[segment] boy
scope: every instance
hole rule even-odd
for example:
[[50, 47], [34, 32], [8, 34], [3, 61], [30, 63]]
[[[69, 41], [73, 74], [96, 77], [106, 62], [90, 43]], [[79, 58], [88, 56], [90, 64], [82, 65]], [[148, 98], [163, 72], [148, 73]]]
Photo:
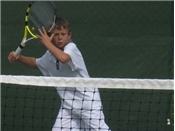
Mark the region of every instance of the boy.
[[[38, 30], [40, 35], [37, 35], [43, 45], [48, 49], [44, 55], [40, 58], [27, 57], [22, 55], [16, 56], [14, 52], [11, 52], [8, 57], [10, 62], [18, 61], [24, 64], [34, 68], [39, 68], [43, 75], [47, 76], [70, 77], [85, 77], [85, 78], [89, 77], [83, 58], [81, 53], [74, 43], [71, 40], [71, 34], [69, 25], [68, 21], [60, 17], [56, 20], [56, 24], [54, 28], [49, 36], [44, 28]], [[60, 97], [61, 101], [61, 106], [57, 117], [54, 125], [51, 131], [85, 131], [83, 130], [90, 131], [110, 131], [104, 120], [104, 116], [99, 92], [97, 88], [93, 88], [77, 87], [73, 88], [61, 87], [57, 87], [56, 89]]]

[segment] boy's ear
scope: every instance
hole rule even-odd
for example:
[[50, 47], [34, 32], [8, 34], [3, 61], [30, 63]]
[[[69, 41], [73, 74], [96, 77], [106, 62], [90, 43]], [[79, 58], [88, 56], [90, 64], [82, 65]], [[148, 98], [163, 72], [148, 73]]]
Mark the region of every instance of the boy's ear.
[[69, 34], [69, 40], [72, 36], [72, 33], [70, 31]]

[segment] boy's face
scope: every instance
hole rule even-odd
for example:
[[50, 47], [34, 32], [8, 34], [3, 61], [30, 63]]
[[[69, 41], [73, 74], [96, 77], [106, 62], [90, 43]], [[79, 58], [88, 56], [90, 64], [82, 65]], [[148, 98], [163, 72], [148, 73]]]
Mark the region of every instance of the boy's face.
[[71, 37], [71, 33], [67, 30], [69, 29], [64, 29], [62, 26], [60, 30], [56, 29], [52, 31], [52, 34], [54, 34], [52, 41], [52, 42], [56, 47], [61, 49], [62, 48], [68, 43]]

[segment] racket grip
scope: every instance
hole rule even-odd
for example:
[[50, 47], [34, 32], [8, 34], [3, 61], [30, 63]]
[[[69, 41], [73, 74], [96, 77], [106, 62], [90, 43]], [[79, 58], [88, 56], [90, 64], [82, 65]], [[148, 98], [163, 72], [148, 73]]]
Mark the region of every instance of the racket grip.
[[22, 48], [18, 46], [18, 47], [15, 52], [16, 56], [17, 56], [21, 53], [22, 49]]
[[18, 56], [21, 52], [22, 50], [25, 46], [26, 39], [23, 39], [21, 43], [18, 47], [15, 52], [16, 56]]

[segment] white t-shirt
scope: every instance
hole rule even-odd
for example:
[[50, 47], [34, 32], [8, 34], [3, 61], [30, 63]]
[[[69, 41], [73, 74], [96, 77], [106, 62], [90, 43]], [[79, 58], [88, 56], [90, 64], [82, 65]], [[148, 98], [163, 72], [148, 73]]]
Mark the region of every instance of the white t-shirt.
[[[57, 70], [56, 65], [56, 58], [52, 55], [50, 51], [47, 50], [45, 54], [40, 58], [36, 59], [36, 63], [38, 67], [43, 74], [43, 75], [48, 76], [68, 77], [81, 77], [88, 78], [89, 76], [85, 65], [84, 60], [81, 53], [75, 44], [71, 42], [72, 43], [68, 43], [64, 48], [64, 52], [70, 55], [71, 59], [67, 63], [63, 63], [59, 62], [59, 70]], [[98, 89], [96, 88], [77, 87], [73, 88], [64, 87], [56, 87], [57, 91], [61, 99], [63, 108], [72, 109], [100, 109], [102, 105], [101, 106], [101, 101]]]

